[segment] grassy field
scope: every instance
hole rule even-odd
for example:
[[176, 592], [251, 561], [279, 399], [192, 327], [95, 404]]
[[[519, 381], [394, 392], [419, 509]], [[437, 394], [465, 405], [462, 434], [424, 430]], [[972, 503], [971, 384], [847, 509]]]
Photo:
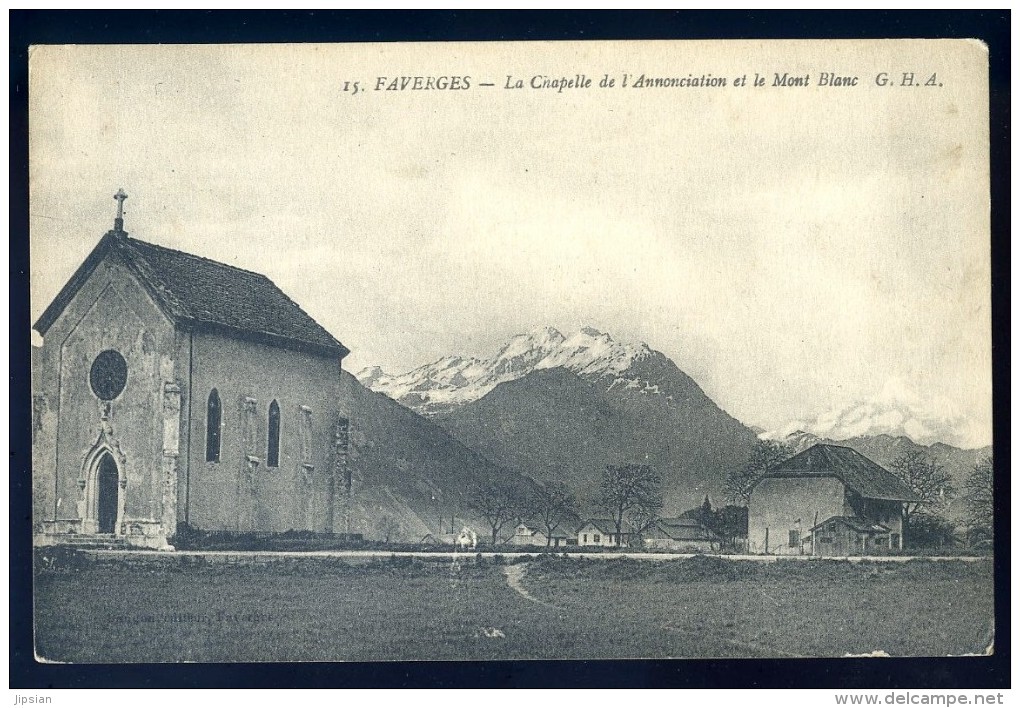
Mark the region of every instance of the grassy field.
[[397, 560], [351, 565], [332, 559], [297, 559], [267, 564], [184, 563], [154, 554], [152, 559], [130, 563], [69, 562], [41, 569], [36, 574], [36, 643], [39, 656], [61, 662], [286, 661], [608, 658], [841, 656], [882, 650], [892, 655], [943, 655], [982, 651], [991, 639], [992, 586], [990, 562], [847, 563], [838, 561], [766, 564], [701, 557], [661, 563], [622, 560], [587, 561], [550, 558], [509, 566], [491, 563]]

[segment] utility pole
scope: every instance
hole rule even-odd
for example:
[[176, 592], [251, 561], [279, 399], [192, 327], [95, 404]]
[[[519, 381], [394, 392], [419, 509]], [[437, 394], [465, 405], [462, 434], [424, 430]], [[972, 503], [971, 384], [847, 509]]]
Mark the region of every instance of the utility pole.
[[816, 556], [816, 537], [818, 532], [817, 528], [818, 524], [818, 513], [817, 510], [814, 514], [814, 520], [812, 530], [812, 556]]

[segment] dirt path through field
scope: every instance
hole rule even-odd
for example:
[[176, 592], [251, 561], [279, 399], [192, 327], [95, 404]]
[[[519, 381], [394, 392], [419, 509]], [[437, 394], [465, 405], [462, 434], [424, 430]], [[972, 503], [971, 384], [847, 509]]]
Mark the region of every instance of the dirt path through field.
[[550, 603], [537, 598], [530, 593], [522, 584], [523, 579], [527, 571], [527, 564], [506, 565], [503, 569], [509, 587], [526, 599], [532, 602], [554, 609], [559, 610], [564, 609]]

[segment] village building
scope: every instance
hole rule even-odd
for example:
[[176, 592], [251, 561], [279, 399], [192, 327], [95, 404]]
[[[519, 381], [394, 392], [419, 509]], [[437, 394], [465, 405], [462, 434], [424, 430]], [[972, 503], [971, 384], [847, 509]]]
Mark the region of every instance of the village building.
[[577, 545], [577, 533], [570, 532], [558, 525], [552, 529], [551, 534], [547, 533], [547, 529], [538, 525], [521, 523], [514, 530], [513, 535], [506, 539], [506, 543], [517, 546], [529, 546], [556, 547]]
[[880, 554], [903, 548], [903, 504], [922, 501], [909, 487], [888, 470], [851, 448], [833, 445], [817, 444], [771, 469], [753, 485], [748, 506], [748, 544], [750, 552], [758, 554], [839, 556]]
[[123, 191], [114, 228], [104, 236], [33, 326], [44, 341], [33, 357], [33, 510], [37, 544], [96, 538], [127, 545], [162, 548], [184, 528], [245, 534], [302, 530], [325, 533], [341, 530], [351, 393], [341, 388], [340, 366], [348, 350], [264, 275], [131, 238], [123, 227]]
[[633, 545], [638, 535], [635, 529], [625, 521], [621, 529], [621, 533], [617, 533], [615, 521], [608, 519], [590, 519], [578, 531], [576, 535], [578, 546], [627, 547]]
[[812, 555], [825, 556], [880, 555], [900, 546], [892, 546], [893, 542], [901, 543], [902, 535], [895, 534], [889, 526], [857, 517], [833, 516], [818, 524], [810, 530], [803, 544], [812, 549]]
[[659, 519], [641, 534], [645, 548], [652, 549], [687, 552], [712, 552], [719, 551], [722, 539], [696, 519], [684, 517]]

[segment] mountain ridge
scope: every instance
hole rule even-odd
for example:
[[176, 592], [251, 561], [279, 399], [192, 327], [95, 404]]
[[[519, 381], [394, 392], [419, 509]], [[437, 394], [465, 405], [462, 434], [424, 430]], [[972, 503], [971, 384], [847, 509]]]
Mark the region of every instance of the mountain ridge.
[[882, 433], [835, 440], [800, 430], [782, 436], [746, 426], [713, 402], [697, 383], [665, 355], [642, 343], [621, 342], [589, 326], [567, 335], [551, 327], [540, 327], [512, 337], [490, 358], [451, 355], [399, 375], [389, 375], [377, 366], [364, 368], [356, 377], [366, 386], [438, 424], [463, 445], [498, 466], [541, 481], [566, 481], [582, 497], [589, 495], [600, 471], [608, 464], [651, 463], [663, 476], [668, 511], [680, 512], [709, 495], [716, 504], [725, 502], [723, 491], [727, 474], [745, 464], [757, 439], [780, 439], [800, 451], [814, 443], [845, 444], [888, 468], [900, 454], [920, 450], [946, 465], [958, 487], [982, 455], [991, 453], [991, 447], [966, 450], [941, 442], [920, 445], [908, 437]]
[[859, 397], [820, 411], [815, 415], [789, 421], [768, 433], [768, 438], [779, 439], [805, 432], [829, 439], [845, 439], [877, 435], [905, 436], [925, 446], [940, 442], [962, 449], [980, 449], [991, 444], [990, 431], [978, 421], [963, 414], [953, 402], [945, 398], [936, 390], [920, 392], [902, 378], [894, 377], [884, 382], [880, 389], [868, 396]]
[[469, 448], [498, 465], [514, 470], [540, 481], [565, 481], [583, 499], [589, 499], [600, 472], [609, 464], [651, 464], [662, 476], [667, 513], [678, 513], [703, 500], [705, 493], [720, 501], [727, 473], [745, 463], [756, 440], [755, 433], [717, 406], [699, 386], [668, 357], [644, 344], [623, 343], [590, 326], [568, 335], [545, 326], [512, 338], [490, 359], [449, 356], [400, 376], [386, 378], [385, 372], [368, 368], [359, 374], [366, 383], [404, 405], [424, 413]]
[[[480, 399], [500, 384], [521, 378], [536, 370], [563, 368], [589, 381], [606, 381], [610, 387], [620, 386], [655, 395], [688, 395], [693, 386], [705, 400], [709, 400], [700, 387], [663, 354], [650, 348], [647, 344], [621, 342], [593, 327], [584, 327], [567, 337], [553, 327], [539, 327], [525, 333], [515, 335], [490, 359], [454, 355], [446, 356], [401, 374], [389, 374], [377, 366], [366, 367], [354, 375], [362, 384], [397, 401], [423, 415], [431, 416]], [[660, 391], [662, 371], [671, 367], [687, 379], [677, 390]]]
[[394, 536], [404, 540], [418, 540], [428, 534], [449, 533], [453, 516], [458, 529], [463, 523], [484, 529], [484, 524], [472, 517], [470, 496], [475, 487], [513, 479], [526, 486], [535, 483], [530, 478], [496, 464], [462, 443], [442, 427], [359, 383], [350, 372], [342, 371], [342, 378], [351, 393], [350, 467], [353, 481], [349, 516], [350, 528], [373, 539], [385, 535], [378, 527], [384, 520], [400, 525]]

